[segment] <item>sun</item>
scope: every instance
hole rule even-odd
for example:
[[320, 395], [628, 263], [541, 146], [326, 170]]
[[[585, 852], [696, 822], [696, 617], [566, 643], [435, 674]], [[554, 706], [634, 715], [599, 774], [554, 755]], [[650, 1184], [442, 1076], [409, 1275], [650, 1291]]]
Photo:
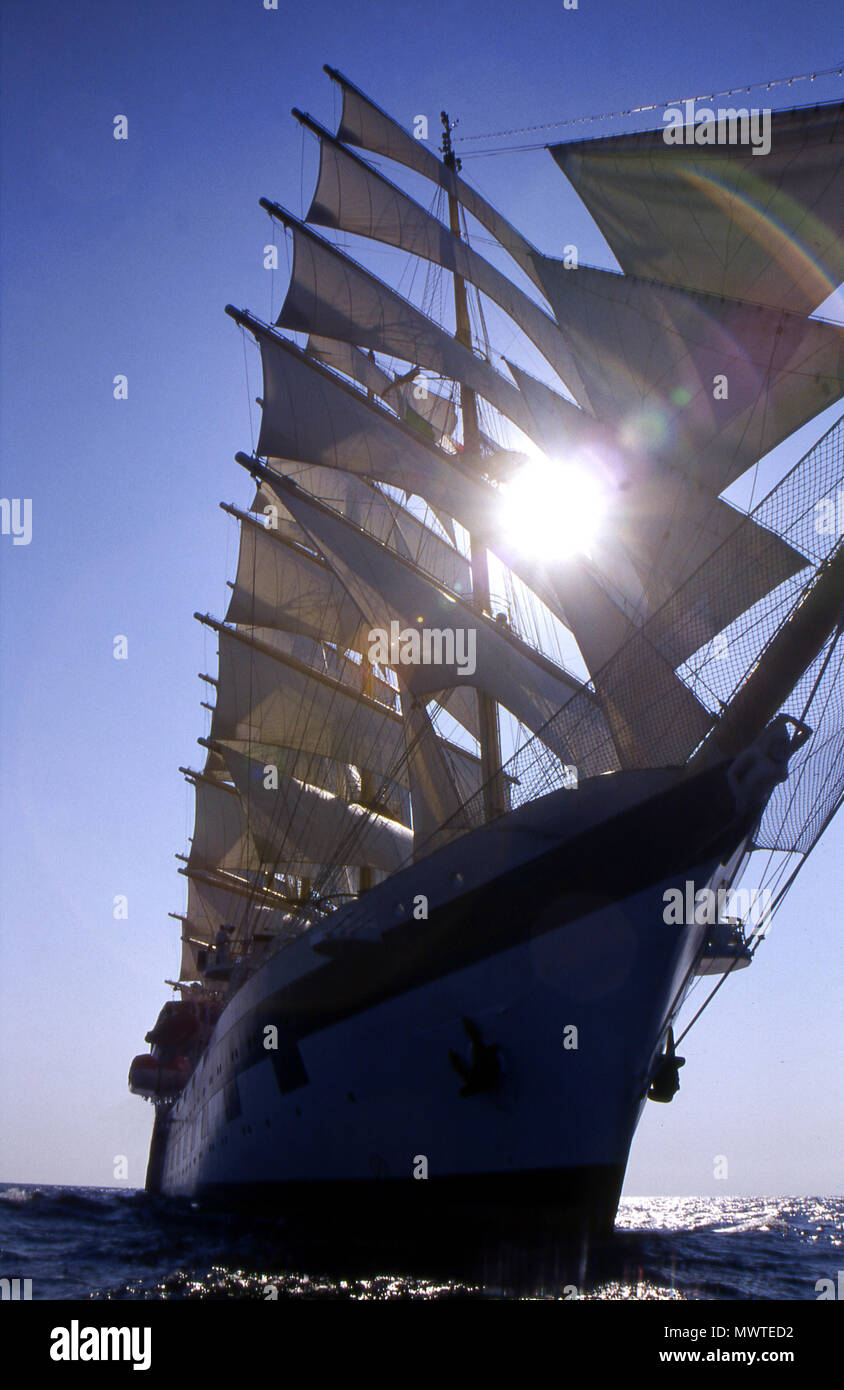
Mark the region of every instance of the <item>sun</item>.
[[567, 558], [580, 553], [589, 554], [603, 522], [607, 501], [605, 491], [592, 473], [578, 463], [551, 460], [543, 456], [531, 457], [515, 477], [501, 489], [502, 523], [511, 540], [522, 550], [544, 559]]

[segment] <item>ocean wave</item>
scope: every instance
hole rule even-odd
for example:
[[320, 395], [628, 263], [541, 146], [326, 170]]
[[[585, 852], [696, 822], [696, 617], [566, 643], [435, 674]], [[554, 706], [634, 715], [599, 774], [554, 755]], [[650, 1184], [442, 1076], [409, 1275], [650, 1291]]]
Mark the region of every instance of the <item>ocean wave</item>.
[[844, 1241], [844, 1198], [632, 1198], [621, 1201], [614, 1240], [589, 1254], [587, 1273], [578, 1258], [572, 1271], [533, 1250], [508, 1249], [470, 1268], [444, 1258], [434, 1270], [395, 1252], [379, 1260], [301, 1231], [294, 1236], [282, 1220], [202, 1210], [191, 1202], [151, 1197], [135, 1190], [43, 1187], [10, 1183], [0, 1190], [0, 1275], [32, 1278], [35, 1299], [338, 1299], [350, 1301], [489, 1298], [681, 1300], [813, 1299], [820, 1278], [836, 1277]]

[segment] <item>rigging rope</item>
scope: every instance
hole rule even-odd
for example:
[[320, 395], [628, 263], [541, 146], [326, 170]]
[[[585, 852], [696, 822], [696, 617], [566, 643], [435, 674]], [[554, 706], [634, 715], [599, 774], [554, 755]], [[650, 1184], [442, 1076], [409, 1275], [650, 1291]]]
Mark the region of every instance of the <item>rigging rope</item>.
[[[527, 134], [647, 113], [671, 106], [679, 106], [686, 100], [709, 101], [746, 92], [783, 86], [791, 86], [795, 83], [808, 80], [813, 82], [818, 78], [844, 75], [844, 63], [833, 67], [790, 77], [744, 84], [733, 88], [687, 98], [678, 98], [645, 104], [612, 112], [608, 112], [474, 135], [454, 137], [456, 143], [465, 143], [487, 139], [497, 139], [520, 134]], [[466, 151], [465, 157], [481, 154], [504, 153], [515, 148], [520, 150], [545, 147], [545, 141], [533, 145], [516, 147], [506, 147], [500, 150]]]
[[[756, 937], [756, 943], [751, 952], [751, 959], [766, 938], [771, 921], [807, 860], [844, 800], [843, 792], [827, 815], [815, 841], [804, 854], [776, 895], [767, 912], [759, 923], [755, 925], [752, 939]], [[818, 690], [822, 677], [826, 670], [842, 632], [840, 624], [823, 661], [817, 678], [800, 716], [801, 722], [805, 721]], [[675, 1042], [679, 1044], [707, 1007], [732, 971], [737, 967], [740, 958], [737, 955]], [[681, 987], [681, 991], [689, 977], [688, 972]], [[796, 786], [791, 799], [796, 795]], [[772, 851], [767, 868], [771, 863]]]
[[[763, 929], [755, 932], [758, 939], [751, 953], [753, 958], [766, 937], [769, 925], [799, 873], [802, 869], [844, 801], [844, 792], [838, 800], [828, 814], [817, 838], [796, 866], [774, 900], [767, 915], [762, 919]], [[737, 966], [739, 957], [737, 956], [688, 1023], [681, 1034], [675, 1040], [675, 1046], [681, 1042], [708, 1006], [731, 972]]]

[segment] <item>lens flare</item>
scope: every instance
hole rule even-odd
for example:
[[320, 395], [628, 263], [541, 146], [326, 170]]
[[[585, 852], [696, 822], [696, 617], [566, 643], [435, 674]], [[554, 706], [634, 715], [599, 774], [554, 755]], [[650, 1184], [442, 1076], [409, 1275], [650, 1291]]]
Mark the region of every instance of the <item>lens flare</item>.
[[588, 554], [598, 534], [605, 513], [607, 500], [603, 488], [592, 474], [578, 464], [557, 462], [543, 457], [530, 459], [516, 476], [502, 490], [503, 524], [512, 541], [523, 551], [545, 558], [565, 558], [580, 553]]

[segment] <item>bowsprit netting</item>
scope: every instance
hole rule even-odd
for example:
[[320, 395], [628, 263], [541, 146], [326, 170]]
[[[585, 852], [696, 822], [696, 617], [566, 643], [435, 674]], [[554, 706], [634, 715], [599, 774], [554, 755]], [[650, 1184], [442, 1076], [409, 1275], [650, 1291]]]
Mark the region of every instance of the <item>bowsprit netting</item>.
[[[703, 618], [725, 595], [755, 576], [762, 590], [769, 576], [774, 583], [775, 537], [788, 542], [806, 563], [676, 669], [683, 682], [710, 715], [707, 734], [716, 728], [718, 716], [748, 678], [763, 652], [815, 582], [818, 571], [840, 544], [839, 495], [844, 496], [844, 417], [840, 418], [738, 526], [730, 537], [601, 670], [601, 689], [612, 691], [626, 684], [642, 708], [649, 709], [654, 728], [664, 731], [665, 711], [654, 701], [660, 690], [654, 673], [675, 668], [673, 658], [678, 623], [696, 612]], [[756, 841], [760, 848], [807, 851], [844, 792], [844, 691], [841, 652], [830, 654], [828, 642], [794, 689], [782, 710], [799, 717], [817, 681], [807, 720], [815, 735], [794, 759], [790, 778], [772, 796]], [[572, 783], [572, 771], [550, 750], [557, 745], [584, 748], [574, 764], [579, 778], [615, 770], [621, 765], [617, 746], [608, 733], [590, 743], [589, 734], [595, 727], [595, 699], [588, 690], [575, 694], [544, 729], [527, 741], [505, 765], [513, 808]], [[698, 719], [681, 716], [673, 731], [678, 764], [685, 763], [700, 744]], [[484, 824], [484, 799], [479, 792], [461, 808], [460, 823], [472, 827]], [[626, 765], [649, 766], [644, 758]]]

